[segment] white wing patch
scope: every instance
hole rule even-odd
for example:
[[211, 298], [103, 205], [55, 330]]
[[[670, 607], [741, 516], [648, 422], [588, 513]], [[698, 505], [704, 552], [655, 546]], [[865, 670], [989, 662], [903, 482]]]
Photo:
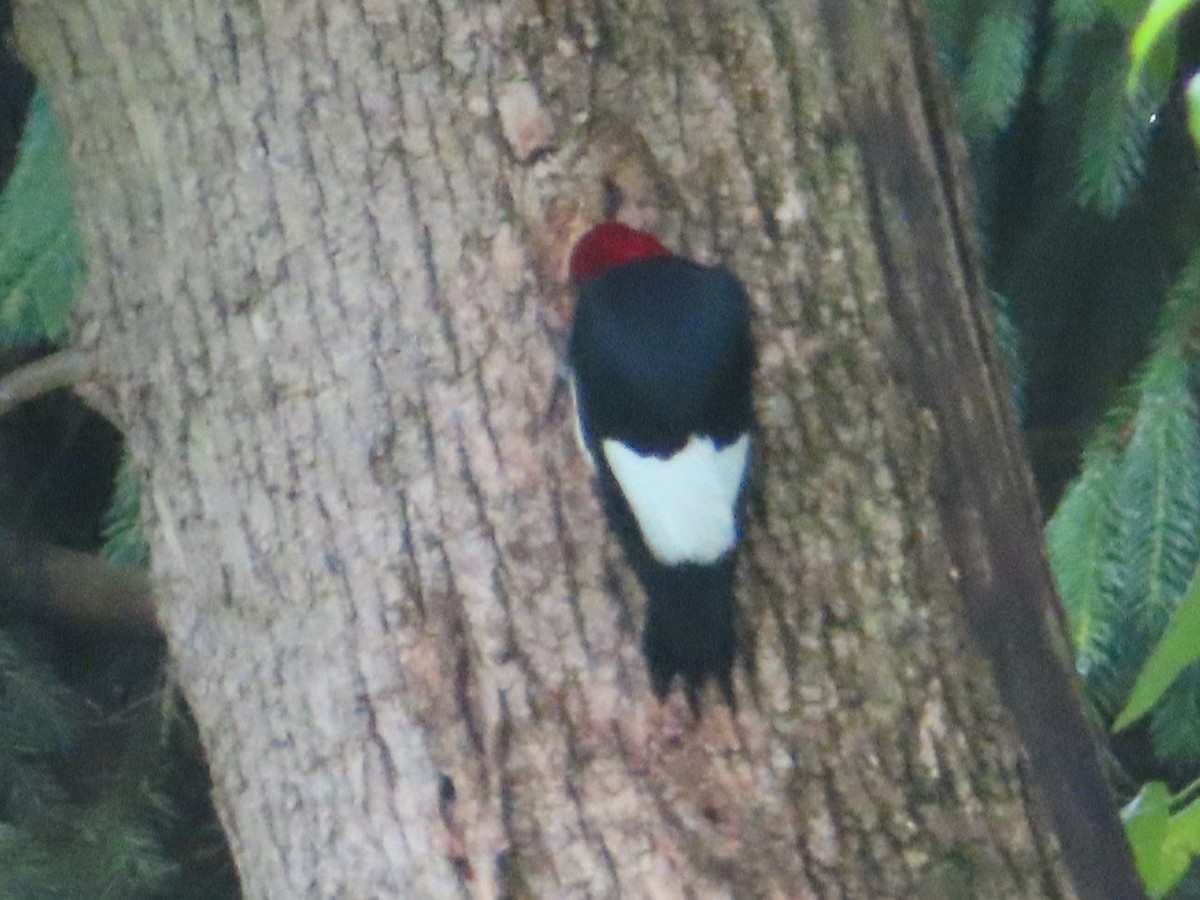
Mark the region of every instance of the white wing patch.
[[647, 546], [661, 563], [672, 565], [688, 562], [710, 565], [731, 549], [737, 540], [735, 508], [748, 461], [750, 442], [749, 434], [743, 434], [739, 439], [719, 451], [711, 438], [693, 435], [683, 449], [666, 459], [643, 456], [616, 440], [602, 440], [603, 453], [637, 521]]

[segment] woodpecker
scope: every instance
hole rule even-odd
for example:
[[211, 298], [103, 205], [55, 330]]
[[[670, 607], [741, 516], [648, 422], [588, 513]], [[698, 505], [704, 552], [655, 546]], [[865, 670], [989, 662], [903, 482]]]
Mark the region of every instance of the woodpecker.
[[753, 424], [752, 379], [755, 361], [748, 296], [737, 278], [726, 268], [703, 266], [672, 253], [652, 235], [616, 222], [603, 222], [584, 235], [572, 250], [569, 275], [578, 294], [568, 350], [579, 437], [592, 463], [607, 518], [648, 597], [642, 647], [654, 691], [661, 700], [670, 690], [676, 675], [681, 676], [692, 710], [699, 711], [699, 692], [711, 677], [733, 707], [732, 669], [736, 646], [733, 577], [750, 461]]

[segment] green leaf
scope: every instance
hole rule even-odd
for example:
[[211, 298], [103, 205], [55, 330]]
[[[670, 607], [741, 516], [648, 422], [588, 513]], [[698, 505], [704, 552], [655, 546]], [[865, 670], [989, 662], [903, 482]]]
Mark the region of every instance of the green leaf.
[[1164, 782], [1156, 781], [1145, 784], [1134, 799], [1121, 812], [1127, 838], [1133, 851], [1138, 871], [1149, 896], [1157, 900], [1176, 886], [1200, 851], [1200, 799], [1194, 800], [1174, 814], [1169, 813], [1172, 799]]
[[[1192, 861], [1200, 852], [1200, 798], [1196, 798], [1171, 816], [1162, 854], [1170, 869], [1179, 873], [1176, 882], [1190, 866]], [[1168, 890], [1175, 885], [1173, 881]]]
[[1167, 785], [1159, 780], [1145, 784], [1137, 796], [1120, 812], [1127, 838], [1133, 852], [1138, 872], [1147, 891], [1153, 897], [1160, 897], [1175, 882], [1170, 879], [1169, 864], [1163, 859], [1163, 846], [1168, 834], [1170, 814], [1169, 806], [1170, 796]]
[[145, 564], [148, 560], [148, 550], [140, 523], [141, 480], [130, 456], [126, 453], [117, 472], [112, 502], [104, 517], [101, 531], [105, 541], [102, 552], [116, 566], [125, 567]]
[[[1092, 681], [1099, 706], [1116, 714], [1120, 728], [1149, 712], [1148, 729], [1156, 758], [1171, 765], [1194, 766], [1200, 756], [1200, 666], [1181, 664], [1169, 645], [1156, 651], [1181, 615], [1180, 607], [1195, 590], [1200, 524], [1200, 466], [1197, 462], [1197, 414], [1190, 387], [1196, 371], [1194, 346], [1200, 302], [1200, 255], [1197, 251], [1172, 286], [1158, 323], [1155, 354], [1136, 386], [1137, 412], [1124, 470], [1138, 479], [1123, 486], [1115, 512], [1114, 559], [1120, 560], [1105, 617], [1108, 631], [1107, 657], [1095, 666], [1106, 676]], [[1157, 561], [1152, 567], [1158, 573], [1147, 576], [1144, 561], [1147, 554]], [[1140, 504], [1132, 495], [1139, 491], [1147, 493]]]
[[1034, 4], [1028, 0], [1007, 0], [989, 7], [980, 21], [970, 52], [970, 61], [960, 89], [964, 128], [968, 133], [985, 134], [1004, 129], [1008, 124], [1023, 90], [1032, 50]]
[[[1160, 351], [1153, 356], [1136, 384], [1136, 410], [1123, 429], [1128, 436], [1112, 482], [1111, 533], [1099, 538], [1104, 543], [1100, 594], [1093, 607], [1097, 623], [1087, 677], [1088, 690], [1100, 710], [1113, 718], [1125, 705], [1138, 673], [1190, 585], [1200, 554], [1200, 434], [1197, 430], [1195, 403], [1190, 393], [1187, 367], [1179, 354]], [[1154, 740], [1159, 755], [1172, 755], [1187, 744], [1200, 720], [1194, 716], [1181, 721], [1159, 720], [1156, 712]]]
[[[1007, 296], [994, 291], [991, 294], [995, 319], [995, 330], [997, 346], [1013, 383], [1014, 394], [1021, 395], [1028, 379], [1028, 370], [1022, 347], [1022, 337], [1015, 321], [1011, 299]], [[1023, 417], [1024, 411], [1018, 402], [1018, 411]]]
[[1104, 11], [1104, 0], [1055, 0], [1053, 7], [1053, 15], [1057, 25], [1062, 29], [1069, 32], [1076, 32], [1085, 30], [1091, 27]]
[[1200, 658], [1200, 568], [1198, 568], [1187, 593], [1174, 614], [1162, 638], [1139, 673], [1127, 704], [1113, 724], [1113, 731], [1121, 731], [1146, 713], [1163, 695], [1183, 669]]
[[19, 897], [25, 900], [62, 900], [63, 893], [49, 876], [53, 869], [53, 859], [49, 849], [36, 840], [27, 830], [15, 827], [7, 822], [0, 822], [0, 897]]
[[1160, 353], [1152, 357], [1138, 384], [1138, 408], [1133, 421], [1133, 432], [1124, 453], [1115, 493], [1119, 548], [1123, 553], [1123, 565], [1114, 587], [1120, 591], [1123, 605], [1136, 612], [1151, 635], [1157, 639], [1190, 583], [1200, 552], [1200, 536], [1196, 535], [1200, 517], [1200, 435], [1197, 431], [1195, 403], [1189, 391], [1187, 365], [1174, 353]]
[[930, 33], [937, 48], [942, 69], [952, 80], [957, 81], [964, 66], [963, 57], [968, 48], [977, 17], [971, 4], [958, 0], [928, 0], [926, 7], [929, 13]]
[[1174, 27], [1181, 16], [1196, 4], [1199, 0], [1152, 0], [1144, 16], [1138, 24], [1133, 34], [1130, 45], [1130, 69], [1126, 83], [1126, 90], [1132, 96], [1139, 86], [1141, 75], [1151, 51], [1167, 30]]
[[1145, 86], [1132, 98], [1123, 91], [1120, 65], [1110, 65], [1109, 73], [1097, 72], [1084, 105], [1079, 150], [1078, 196], [1084, 204], [1107, 216], [1113, 216], [1121, 209], [1130, 191], [1141, 179], [1145, 165], [1150, 132], [1151, 117], [1157, 106], [1152, 97], [1152, 87]]
[[68, 705], [68, 693], [47, 669], [34, 663], [7, 632], [0, 632], [0, 760], [22, 755], [38, 755], [60, 752], [73, 745], [75, 737]]
[[64, 140], [51, 111], [46, 91], [39, 89], [33, 97], [14, 170], [0, 198], [0, 345], [65, 340], [68, 328], [68, 315], [74, 304], [83, 269], [81, 243], [75, 224], [71, 194], [67, 177]]
[[1184, 268], [1169, 290], [1166, 303], [1160, 315], [1155, 342], [1160, 351], [1178, 354], [1187, 358], [1195, 376], [1197, 360], [1194, 347], [1196, 334], [1200, 334], [1200, 246], [1195, 246]]
[[125, 799], [111, 794], [103, 800], [90, 806], [75, 821], [74, 890], [68, 892], [68, 896], [85, 896], [89, 886], [104, 884], [113, 896], [152, 899], [176, 894], [166, 890], [174, 885], [179, 866], [165, 856], [160, 838], [154, 831], [130, 816], [132, 810]]
[[1063, 101], [1077, 77], [1081, 55], [1080, 47], [1090, 43], [1078, 34], [1068, 32], [1058, 36], [1048, 47], [1041, 63], [1037, 88], [1038, 99], [1047, 106]]
[[1200, 73], [1196, 73], [1188, 80], [1185, 93], [1187, 108], [1187, 126], [1195, 149], [1200, 153]]
[[1108, 442], [1098, 442], [1086, 450], [1080, 474], [1069, 487], [1046, 528], [1047, 550], [1052, 570], [1071, 628], [1078, 670], [1085, 676], [1100, 653], [1106, 627], [1102, 604], [1103, 573], [1107, 547], [1112, 538], [1113, 491], [1119, 462], [1115, 448]]
[[1177, 771], [1195, 765], [1200, 747], [1200, 667], [1190, 666], [1184, 669], [1143, 720], [1148, 722], [1148, 731], [1155, 759]]

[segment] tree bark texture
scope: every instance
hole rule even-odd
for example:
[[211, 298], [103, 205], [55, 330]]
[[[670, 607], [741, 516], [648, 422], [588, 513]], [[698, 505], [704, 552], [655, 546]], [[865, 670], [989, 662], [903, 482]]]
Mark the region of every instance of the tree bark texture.
[[[1040, 806], [1018, 735], [1038, 730], [1005, 710], [971, 623], [996, 660], [1010, 659], [1067, 721], [1071, 758], [1090, 756], [1054, 634], [1035, 506], [996, 366], [962, 198], [961, 151], [948, 135], [919, 16], [908, 2], [463, 2], [459, 0], [24, 0], [16, 6], [20, 50], [50, 88], [67, 131], [90, 272], [75, 334], [95, 360], [146, 480], [145, 509], [161, 620], [207, 751], [216, 800], [248, 897], [1074, 897], [1058, 839], [1077, 813], [1101, 852], [1097, 877], [1072, 864], [1081, 896], [1131, 896], [1127, 861], [1103, 786], [1083, 779], [1092, 807]], [[642, 599], [608, 537], [567, 419], [552, 401], [569, 308], [564, 259], [573, 239], [600, 218], [608, 183], [616, 185], [681, 253], [731, 265], [748, 284], [758, 313], [761, 510], [751, 527], [739, 581], [745, 653], [737, 718], [716, 707], [692, 728], [653, 701], [637, 648]], [[1024, 635], [1045, 661], [1026, 671], [1010, 638]]]

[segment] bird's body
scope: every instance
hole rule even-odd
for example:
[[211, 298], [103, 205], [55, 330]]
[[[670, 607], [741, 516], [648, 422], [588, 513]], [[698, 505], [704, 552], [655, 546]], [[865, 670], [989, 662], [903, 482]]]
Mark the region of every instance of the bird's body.
[[643, 645], [655, 692], [665, 696], [676, 674], [681, 675], [694, 706], [703, 683], [711, 677], [732, 700], [732, 667], [736, 646], [733, 589], [734, 553], [741, 536], [741, 510], [751, 454], [753, 350], [746, 293], [735, 277], [724, 268], [703, 266], [668, 253], [651, 235], [606, 222], [581, 239], [572, 257], [572, 273], [579, 295], [568, 349], [581, 437], [593, 462], [607, 517], [649, 597]]

